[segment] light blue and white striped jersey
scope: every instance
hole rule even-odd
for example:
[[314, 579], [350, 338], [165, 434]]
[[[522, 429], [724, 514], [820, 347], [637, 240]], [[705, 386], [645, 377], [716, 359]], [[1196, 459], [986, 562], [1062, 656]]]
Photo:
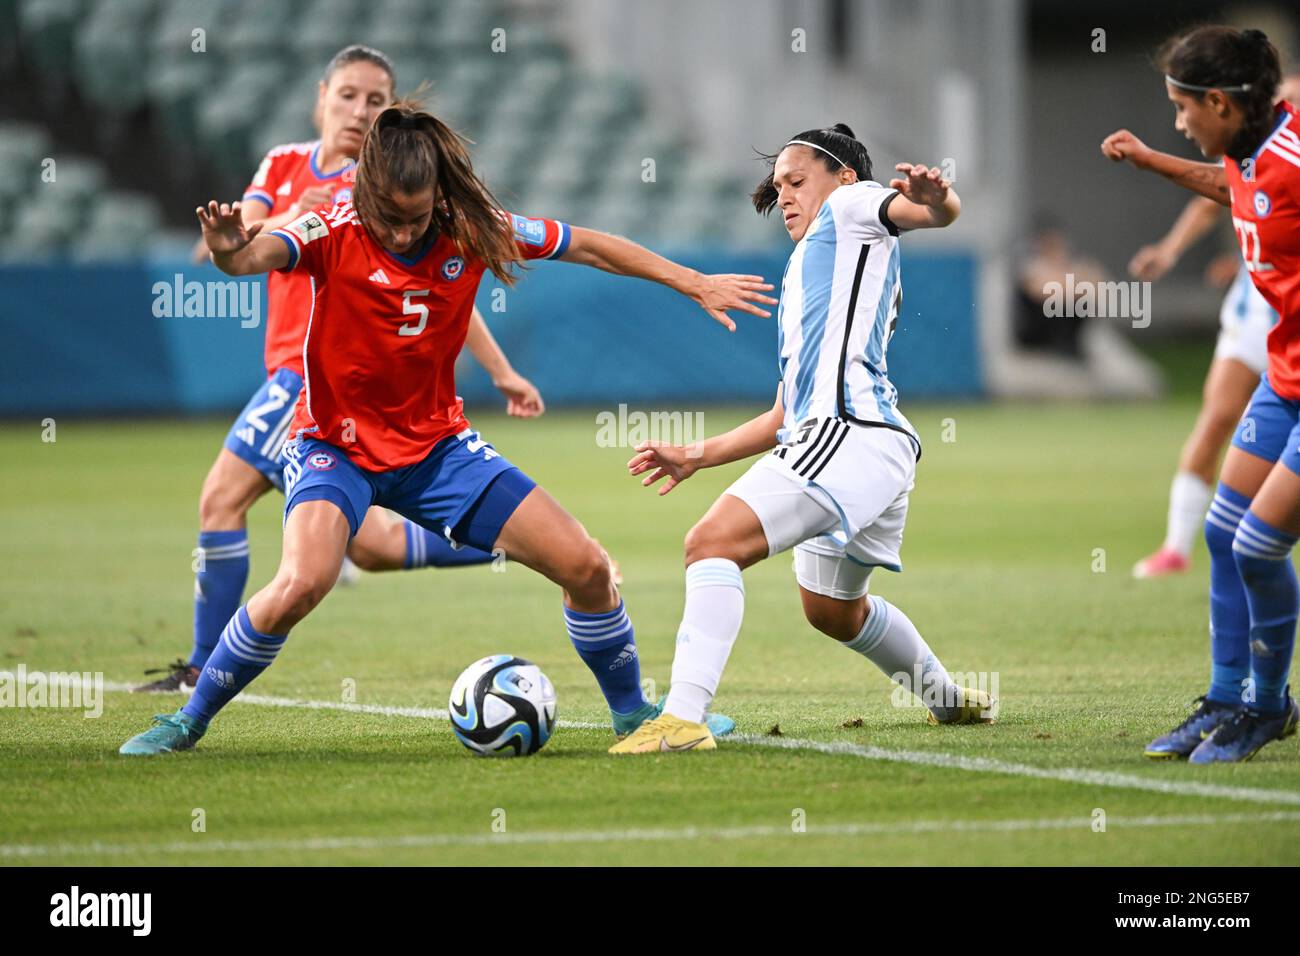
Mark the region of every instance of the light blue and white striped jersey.
[[909, 435], [920, 452], [914, 429], [896, 408], [897, 390], [887, 377], [886, 350], [901, 308], [901, 294], [898, 230], [880, 208], [898, 193], [869, 180], [839, 187], [830, 193], [806, 234], [796, 245], [783, 276], [779, 309], [779, 364], [786, 413], [778, 440], [788, 441], [801, 423], [814, 418], [831, 418], [896, 429]]

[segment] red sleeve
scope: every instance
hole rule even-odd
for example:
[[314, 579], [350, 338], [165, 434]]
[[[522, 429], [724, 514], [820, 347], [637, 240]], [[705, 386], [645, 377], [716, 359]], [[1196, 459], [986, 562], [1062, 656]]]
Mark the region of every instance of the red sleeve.
[[350, 217], [350, 204], [342, 204], [327, 213], [322, 209], [310, 211], [281, 227], [271, 231], [270, 235], [280, 238], [289, 248], [289, 263], [279, 271], [288, 272], [299, 270], [308, 272], [318, 279], [323, 279], [328, 271], [330, 253], [337, 244], [335, 233]]
[[285, 164], [276, 160], [284, 158], [275, 156], [272, 151], [267, 153], [261, 162], [248, 186], [244, 191], [242, 198], [243, 203], [254, 201], [264, 203], [268, 212], [275, 206], [275, 191], [281, 186]]
[[541, 218], [532, 218], [516, 214], [507, 213], [511, 221], [517, 246], [523, 259], [556, 259], [563, 255], [569, 246], [571, 231], [568, 225], [559, 221]]

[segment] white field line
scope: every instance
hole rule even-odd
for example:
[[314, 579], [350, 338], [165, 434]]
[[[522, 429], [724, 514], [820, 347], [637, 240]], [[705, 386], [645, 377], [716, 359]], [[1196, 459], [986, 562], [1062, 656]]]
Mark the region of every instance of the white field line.
[[[363, 704], [343, 702], [304, 700], [292, 698], [241, 693], [232, 702], [277, 707], [337, 711], [432, 720], [448, 720], [450, 715], [446, 709]], [[579, 722], [560, 720], [557, 726], [579, 729], [598, 729], [610, 727], [608, 723]], [[114, 682], [104, 682], [104, 690], [127, 692], [137, 685]]]
[[[1256, 803], [1300, 806], [1300, 792], [1263, 788], [1240, 787], [1183, 780], [1167, 780], [1137, 774], [1066, 767], [1051, 768], [941, 752], [895, 750], [845, 742], [826, 742], [796, 738], [736, 734], [725, 738], [726, 742], [779, 749], [795, 750], [973, 772], [990, 773], [1117, 789], [1135, 790], [1175, 795], [1238, 800]], [[436, 720], [448, 720], [448, 712], [443, 709], [387, 706], [341, 702], [300, 700], [243, 693], [233, 701], [265, 706], [328, 710]], [[558, 726], [581, 729], [604, 729], [608, 724], [560, 720]], [[104, 690], [127, 691], [131, 685], [105, 682]]]
[[[947, 833], [986, 833], [1061, 830], [1090, 832], [1094, 821], [1089, 817], [1036, 819], [903, 821], [892, 823], [850, 823], [821, 826], [809, 825], [804, 833], [795, 833], [790, 826], [763, 825], [727, 828], [628, 829], [593, 831], [548, 831], [483, 834], [418, 834], [383, 837], [323, 837], [299, 839], [237, 840], [209, 840], [205, 836], [159, 844], [102, 844], [0, 845], [0, 859], [30, 859], [54, 856], [122, 856], [146, 853], [175, 854], [355, 850], [491, 846], [495, 845], [732, 840], [764, 838], [837, 837]], [[1194, 827], [1300, 822], [1300, 812], [1282, 811], [1268, 813], [1107, 818], [1106, 828]]]

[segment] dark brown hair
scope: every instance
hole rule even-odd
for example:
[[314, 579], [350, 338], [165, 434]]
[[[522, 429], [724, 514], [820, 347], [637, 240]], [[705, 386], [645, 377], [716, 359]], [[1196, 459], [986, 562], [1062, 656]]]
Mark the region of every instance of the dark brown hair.
[[[1225, 151], [1228, 156], [1238, 160], [1251, 155], [1271, 132], [1274, 123], [1273, 102], [1281, 77], [1278, 52], [1263, 32], [1255, 29], [1240, 30], [1224, 25], [1201, 25], [1171, 38], [1158, 52], [1156, 62], [1160, 70], [1179, 83], [1221, 90], [1234, 99], [1243, 111], [1244, 123]], [[1184, 90], [1186, 94], [1201, 101], [1206, 91]]]
[[486, 185], [474, 174], [467, 147], [468, 141], [440, 120], [419, 108], [418, 100], [405, 99], [382, 111], [365, 137], [357, 164], [352, 203], [362, 223], [389, 221], [387, 197], [396, 192], [412, 194], [433, 188], [433, 217], [423, 242], [440, 232], [452, 240], [465, 256], [479, 260], [504, 283], [512, 285], [516, 277], [511, 266], [519, 258], [510, 221]]
[[[872, 163], [865, 145], [857, 140], [851, 128], [843, 123], [837, 123], [833, 127], [803, 131], [791, 137], [791, 141], [800, 140], [822, 148], [812, 150], [815, 158], [820, 159], [827, 170], [833, 173], [845, 167], [852, 168], [856, 173], [859, 181], [870, 180], [872, 176]], [[774, 168], [767, 175], [752, 192], [751, 200], [757, 212], [763, 215], [768, 215], [777, 203], [778, 195], [773, 181]], [[781, 149], [773, 154], [758, 154], [760, 158], [773, 168]]]
[[327, 87], [333, 74], [340, 68], [355, 62], [368, 62], [378, 67], [388, 75], [390, 82], [390, 89], [395, 92], [396, 87], [395, 70], [390, 58], [377, 49], [358, 44], [353, 44], [338, 51], [331, 59], [327, 65], [321, 80]]

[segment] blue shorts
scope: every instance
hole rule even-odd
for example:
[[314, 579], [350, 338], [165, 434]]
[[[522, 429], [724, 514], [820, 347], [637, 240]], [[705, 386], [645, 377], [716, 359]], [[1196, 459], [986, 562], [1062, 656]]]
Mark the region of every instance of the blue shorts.
[[295, 408], [303, 380], [297, 373], [283, 368], [277, 370], [257, 391], [232, 425], [224, 442], [224, 447], [259, 471], [278, 489], [284, 489], [282, 450], [291, 425]]
[[351, 535], [355, 535], [371, 505], [386, 507], [458, 545], [466, 545], [491, 552], [503, 526], [536, 483], [469, 429], [439, 442], [422, 461], [387, 472], [371, 472], [358, 467], [336, 446], [310, 437], [293, 440], [285, 447], [286, 521], [293, 508], [304, 501], [327, 500], [339, 507], [349, 522]]
[[1281, 462], [1290, 470], [1300, 475], [1300, 402], [1281, 397], [1271, 388], [1265, 373], [1231, 439], [1233, 446], [1271, 462]]

